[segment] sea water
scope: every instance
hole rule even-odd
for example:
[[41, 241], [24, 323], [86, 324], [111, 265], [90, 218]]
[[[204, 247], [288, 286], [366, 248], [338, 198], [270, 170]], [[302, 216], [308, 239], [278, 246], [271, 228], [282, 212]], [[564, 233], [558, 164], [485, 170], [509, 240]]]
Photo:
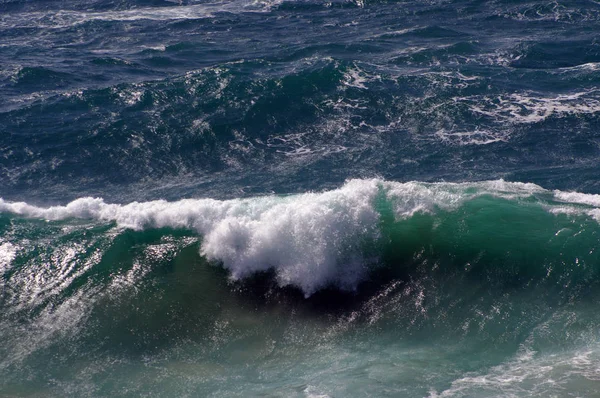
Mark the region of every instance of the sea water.
[[15, 397], [531, 397], [593, 397], [600, 392], [600, 163], [600, 4], [596, 1], [358, 0], [354, 1], [280, 0], [176, 1], [144, 0], [44, 1], [0, 0], [0, 396]]

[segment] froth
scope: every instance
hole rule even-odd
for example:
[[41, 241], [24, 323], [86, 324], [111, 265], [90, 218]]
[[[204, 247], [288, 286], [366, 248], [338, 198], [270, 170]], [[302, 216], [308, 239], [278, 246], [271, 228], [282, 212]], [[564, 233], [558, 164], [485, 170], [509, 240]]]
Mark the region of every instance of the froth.
[[184, 200], [170, 203], [162, 200], [142, 203], [135, 202], [126, 205], [108, 204], [98, 198], [80, 198], [66, 205], [44, 208], [33, 206], [23, 202], [15, 203], [0, 202], [0, 211], [9, 212], [31, 217], [58, 220], [70, 218], [89, 218], [115, 222], [124, 228], [141, 229], [148, 227], [164, 227], [196, 229], [204, 238], [201, 251], [208, 259], [221, 261], [235, 279], [243, 278], [253, 273], [274, 269], [281, 285], [292, 284], [300, 288], [307, 296], [330, 283], [346, 289], [353, 289], [364, 276], [366, 263], [361, 246], [367, 240], [377, 238], [378, 214], [372, 204], [379, 190], [379, 182], [375, 180], [349, 182], [340, 189], [319, 194], [311, 193], [287, 197], [267, 197], [241, 200], [219, 201], [210, 199]]
[[267, 12], [279, 4], [281, 0], [250, 1], [243, 0], [227, 2], [209, 2], [201, 4], [182, 6], [160, 7], [146, 7], [127, 10], [98, 12], [64, 10], [43, 12], [33, 12], [10, 14], [0, 20], [0, 27], [13, 28], [33, 27], [62, 28], [72, 26], [91, 21], [133, 21], [144, 20], [163, 21], [196, 19], [213, 17], [215, 13], [224, 12], [238, 13], [245, 12]]
[[0, 241], [0, 275], [2, 275], [10, 266], [15, 257], [16, 257], [17, 247], [12, 244], [8, 242], [2, 243]]
[[321, 194], [307, 194], [272, 204], [246, 215], [228, 214], [216, 222], [210, 231], [206, 231], [202, 251], [207, 257], [221, 260], [232, 273], [233, 278], [242, 278], [253, 272], [276, 268], [278, 280], [284, 285], [291, 284], [301, 287], [307, 296], [330, 282], [347, 289], [353, 289], [366, 271], [361, 243], [369, 239], [376, 239], [378, 214], [371, 205], [378, 190], [375, 180], [365, 184], [351, 182], [341, 189]]
[[537, 96], [532, 93], [515, 94], [493, 97], [472, 97], [458, 98], [454, 101], [467, 103], [472, 112], [489, 117], [499, 122], [515, 124], [531, 124], [541, 122], [551, 117], [560, 118], [571, 116], [589, 115], [597, 113], [600, 109], [600, 103], [596, 89], [572, 94], [565, 94], [552, 97]]
[[452, 382], [451, 387], [441, 393], [431, 392], [430, 398], [443, 397], [474, 396], [482, 395], [488, 397], [490, 393], [495, 396], [519, 396], [521, 392], [527, 391], [529, 396], [551, 396], [558, 390], [566, 391], [575, 390], [573, 383], [597, 382], [600, 378], [600, 369], [597, 365], [599, 351], [597, 345], [583, 350], [570, 351], [548, 355], [541, 355], [529, 349], [522, 349], [516, 357], [500, 365], [491, 368], [487, 373], [481, 374], [471, 373]]

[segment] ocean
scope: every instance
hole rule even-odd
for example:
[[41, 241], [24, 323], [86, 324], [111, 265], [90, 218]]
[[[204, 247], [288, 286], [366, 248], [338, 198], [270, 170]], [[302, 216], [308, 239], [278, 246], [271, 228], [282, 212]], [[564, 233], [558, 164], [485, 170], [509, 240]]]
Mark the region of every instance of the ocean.
[[600, 1], [435, 0], [0, 0], [0, 397], [600, 397]]

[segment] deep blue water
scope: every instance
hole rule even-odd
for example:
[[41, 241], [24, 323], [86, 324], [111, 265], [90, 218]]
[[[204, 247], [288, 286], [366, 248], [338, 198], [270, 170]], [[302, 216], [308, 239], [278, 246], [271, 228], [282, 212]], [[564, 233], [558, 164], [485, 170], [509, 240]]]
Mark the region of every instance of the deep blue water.
[[422, 397], [594, 396], [600, 388], [599, 243], [600, 227], [600, 4], [596, 1], [321, 1], [307, 0], [151, 1], [0, 1], [0, 396], [125, 396]]

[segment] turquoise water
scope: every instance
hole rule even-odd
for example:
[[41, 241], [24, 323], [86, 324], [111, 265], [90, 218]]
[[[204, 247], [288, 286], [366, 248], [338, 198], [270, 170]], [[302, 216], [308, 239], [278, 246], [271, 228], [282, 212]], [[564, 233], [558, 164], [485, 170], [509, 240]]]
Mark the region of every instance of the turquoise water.
[[378, 180], [352, 180], [337, 190], [322, 193], [218, 201], [206, 199], [114, 205], [86, 197], [64, 206], [42, 208], [19, 203], [2, 202], [3, 263], [2, 366], [4, 391], [18, 395], [136, 396], [149, 394], [189, 396], [326, 396], [372, 394], [392, 396], [480, 396], [594, 394], [598, 367], [596, 303], [598, 299], [598, 196], [549, 191], [535, 185], [500, 181], [458, 184], [395, 183]]
[[600, 45], [598, 38], [600, 8], [597, 2], [475, 1], [117, 1], [0, 1], [0, 395], [24, 397], [199, 397], [530, 397], [596, 396], [600, 379], [599, 282], [600, 191], [598, 184]]

